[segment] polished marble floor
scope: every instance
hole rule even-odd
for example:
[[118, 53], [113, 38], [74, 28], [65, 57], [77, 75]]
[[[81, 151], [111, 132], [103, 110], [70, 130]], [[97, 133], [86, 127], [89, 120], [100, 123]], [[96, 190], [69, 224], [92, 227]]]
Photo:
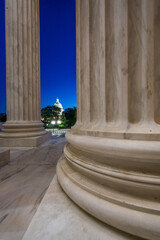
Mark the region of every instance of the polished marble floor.
[[55, 175], [54, 179], [52, 180], [50, 185], [43, 199], [26, 232], [22, 240], [142, 240], [142, 239], [120, 231], [115, 229], [112, 227], [105, 224], [91, 216], [78, 207], [63, 191], [60, 186]]
[[23, 236], [29, 225], [39, 205], [55, 174], [57, 162], [63, 151], [63, 148], [66, 142], [65, 138], [60, 136], [54, 136], [50, 141], [37, 148], [27, 149], [17, 149], [11, 151], [11, 159], [10, 164], [5, 166], [0, 169], [0, 240], [20, 240]]

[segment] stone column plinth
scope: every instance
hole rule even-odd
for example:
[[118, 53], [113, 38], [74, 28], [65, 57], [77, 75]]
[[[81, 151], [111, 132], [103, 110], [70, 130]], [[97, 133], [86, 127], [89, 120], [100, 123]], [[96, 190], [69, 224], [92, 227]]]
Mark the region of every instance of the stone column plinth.
[[160, 103], [160, 25], [159, 21], [160, 13], [160, 0], [77, 0], [77, 87], [78, 117], [77, 123], [66, 136], [68, 143], [64, 151], [64, 155], [58, 163], [57, 172], [59, 182], [66, 194], [82, 208], [89, 213], [100, 220], [114, 227], [123, 231], [142, 238], [156, 240], [160, 239], [160, 113], [159, 109]]
[[7, 99], [7, 121], [3, 126], [2, 132], [0, 135], [0, 146], [35, 146], [46, 140], [46, 133], [41, 122], [40, 103], [40, 45], [39, 22], [39, 0], [5, 0], [6, 28], [6, 77]]

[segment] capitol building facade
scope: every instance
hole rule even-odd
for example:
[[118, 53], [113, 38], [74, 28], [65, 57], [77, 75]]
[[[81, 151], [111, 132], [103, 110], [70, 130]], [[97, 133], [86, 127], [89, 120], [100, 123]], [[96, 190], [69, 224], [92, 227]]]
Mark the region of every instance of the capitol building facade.
[[56, 103], [55, 102], [54, 106], [59, 108], [60, 110], [59, 114], [57, 115], [62, 116], [62, 114], [64, 110], [62, 105], [59, 101], [59, 98], [57, 98]]

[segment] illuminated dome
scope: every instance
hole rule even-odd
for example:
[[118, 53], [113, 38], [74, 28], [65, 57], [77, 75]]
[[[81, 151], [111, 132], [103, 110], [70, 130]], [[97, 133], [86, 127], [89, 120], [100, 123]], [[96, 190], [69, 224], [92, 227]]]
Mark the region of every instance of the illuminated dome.
[[62, 115], [63, 109], [62, 105], [59, 101], [59, 98], [57, 98], [56, 103], [55, 102], [54, 106], [60, 108], [61, 110], [60, 114], [58, 115]]

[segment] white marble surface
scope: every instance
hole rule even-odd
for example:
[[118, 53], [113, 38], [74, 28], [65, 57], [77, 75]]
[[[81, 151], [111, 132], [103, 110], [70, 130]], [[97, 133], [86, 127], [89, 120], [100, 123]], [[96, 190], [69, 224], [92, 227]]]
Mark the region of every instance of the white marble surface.
[[34, 217], [28, 229], [23, 238], [23, 240], [59, 240], [121, 240], [135, 240], [140, 238], [129, 235], [116, 230], [109, 226], [104, 224], [87, 214], [71, 201], [63, 191], [57, 181], [57, 177], [55, 176], [48, 189]]
[[78, 205], [93, 216], [111, 226], [136, 236], [151, 240], [160, 240], [160, 234], [160, 151], [159, 99], [160, 87], [159, 54], [160, 50], [159, 46], [160, 34], [159, 28], [160, 0], [76, 0], [77, 56], [77, 103], [78, 121], [66, 136], [68, 144], [64, 151], [64, 157], [59, 162], [56, 173], [59, 183], [67, 195]]
[[6, 48], [6, 87], [7, 102], [6, 100], [7, 108], [7, 120], [4, 124], [0, 136], [0, 147], [35, 147], [41, 145], [41, 143], [47, 140], [46, 132], [41, 121], [40, 98], [40, 37], [39, 30], [40, 32], [39, 21], [39, 0], [29, 0], [25, 1], [21, 0], [5, 0], [5, 4]]
[[47, 189], [55, 174], [57, 161], [62, 153], [64, 145], [66, 142], [65, 138], [57, 137], [59, 138], [53, 137], [52, 140], [38, 148], [26, 149], [24, 148], [11, 151], [11, 161], [9, 165], [7, 165], [0, 169], [0, 240], [21, 240], [31, 221]]

